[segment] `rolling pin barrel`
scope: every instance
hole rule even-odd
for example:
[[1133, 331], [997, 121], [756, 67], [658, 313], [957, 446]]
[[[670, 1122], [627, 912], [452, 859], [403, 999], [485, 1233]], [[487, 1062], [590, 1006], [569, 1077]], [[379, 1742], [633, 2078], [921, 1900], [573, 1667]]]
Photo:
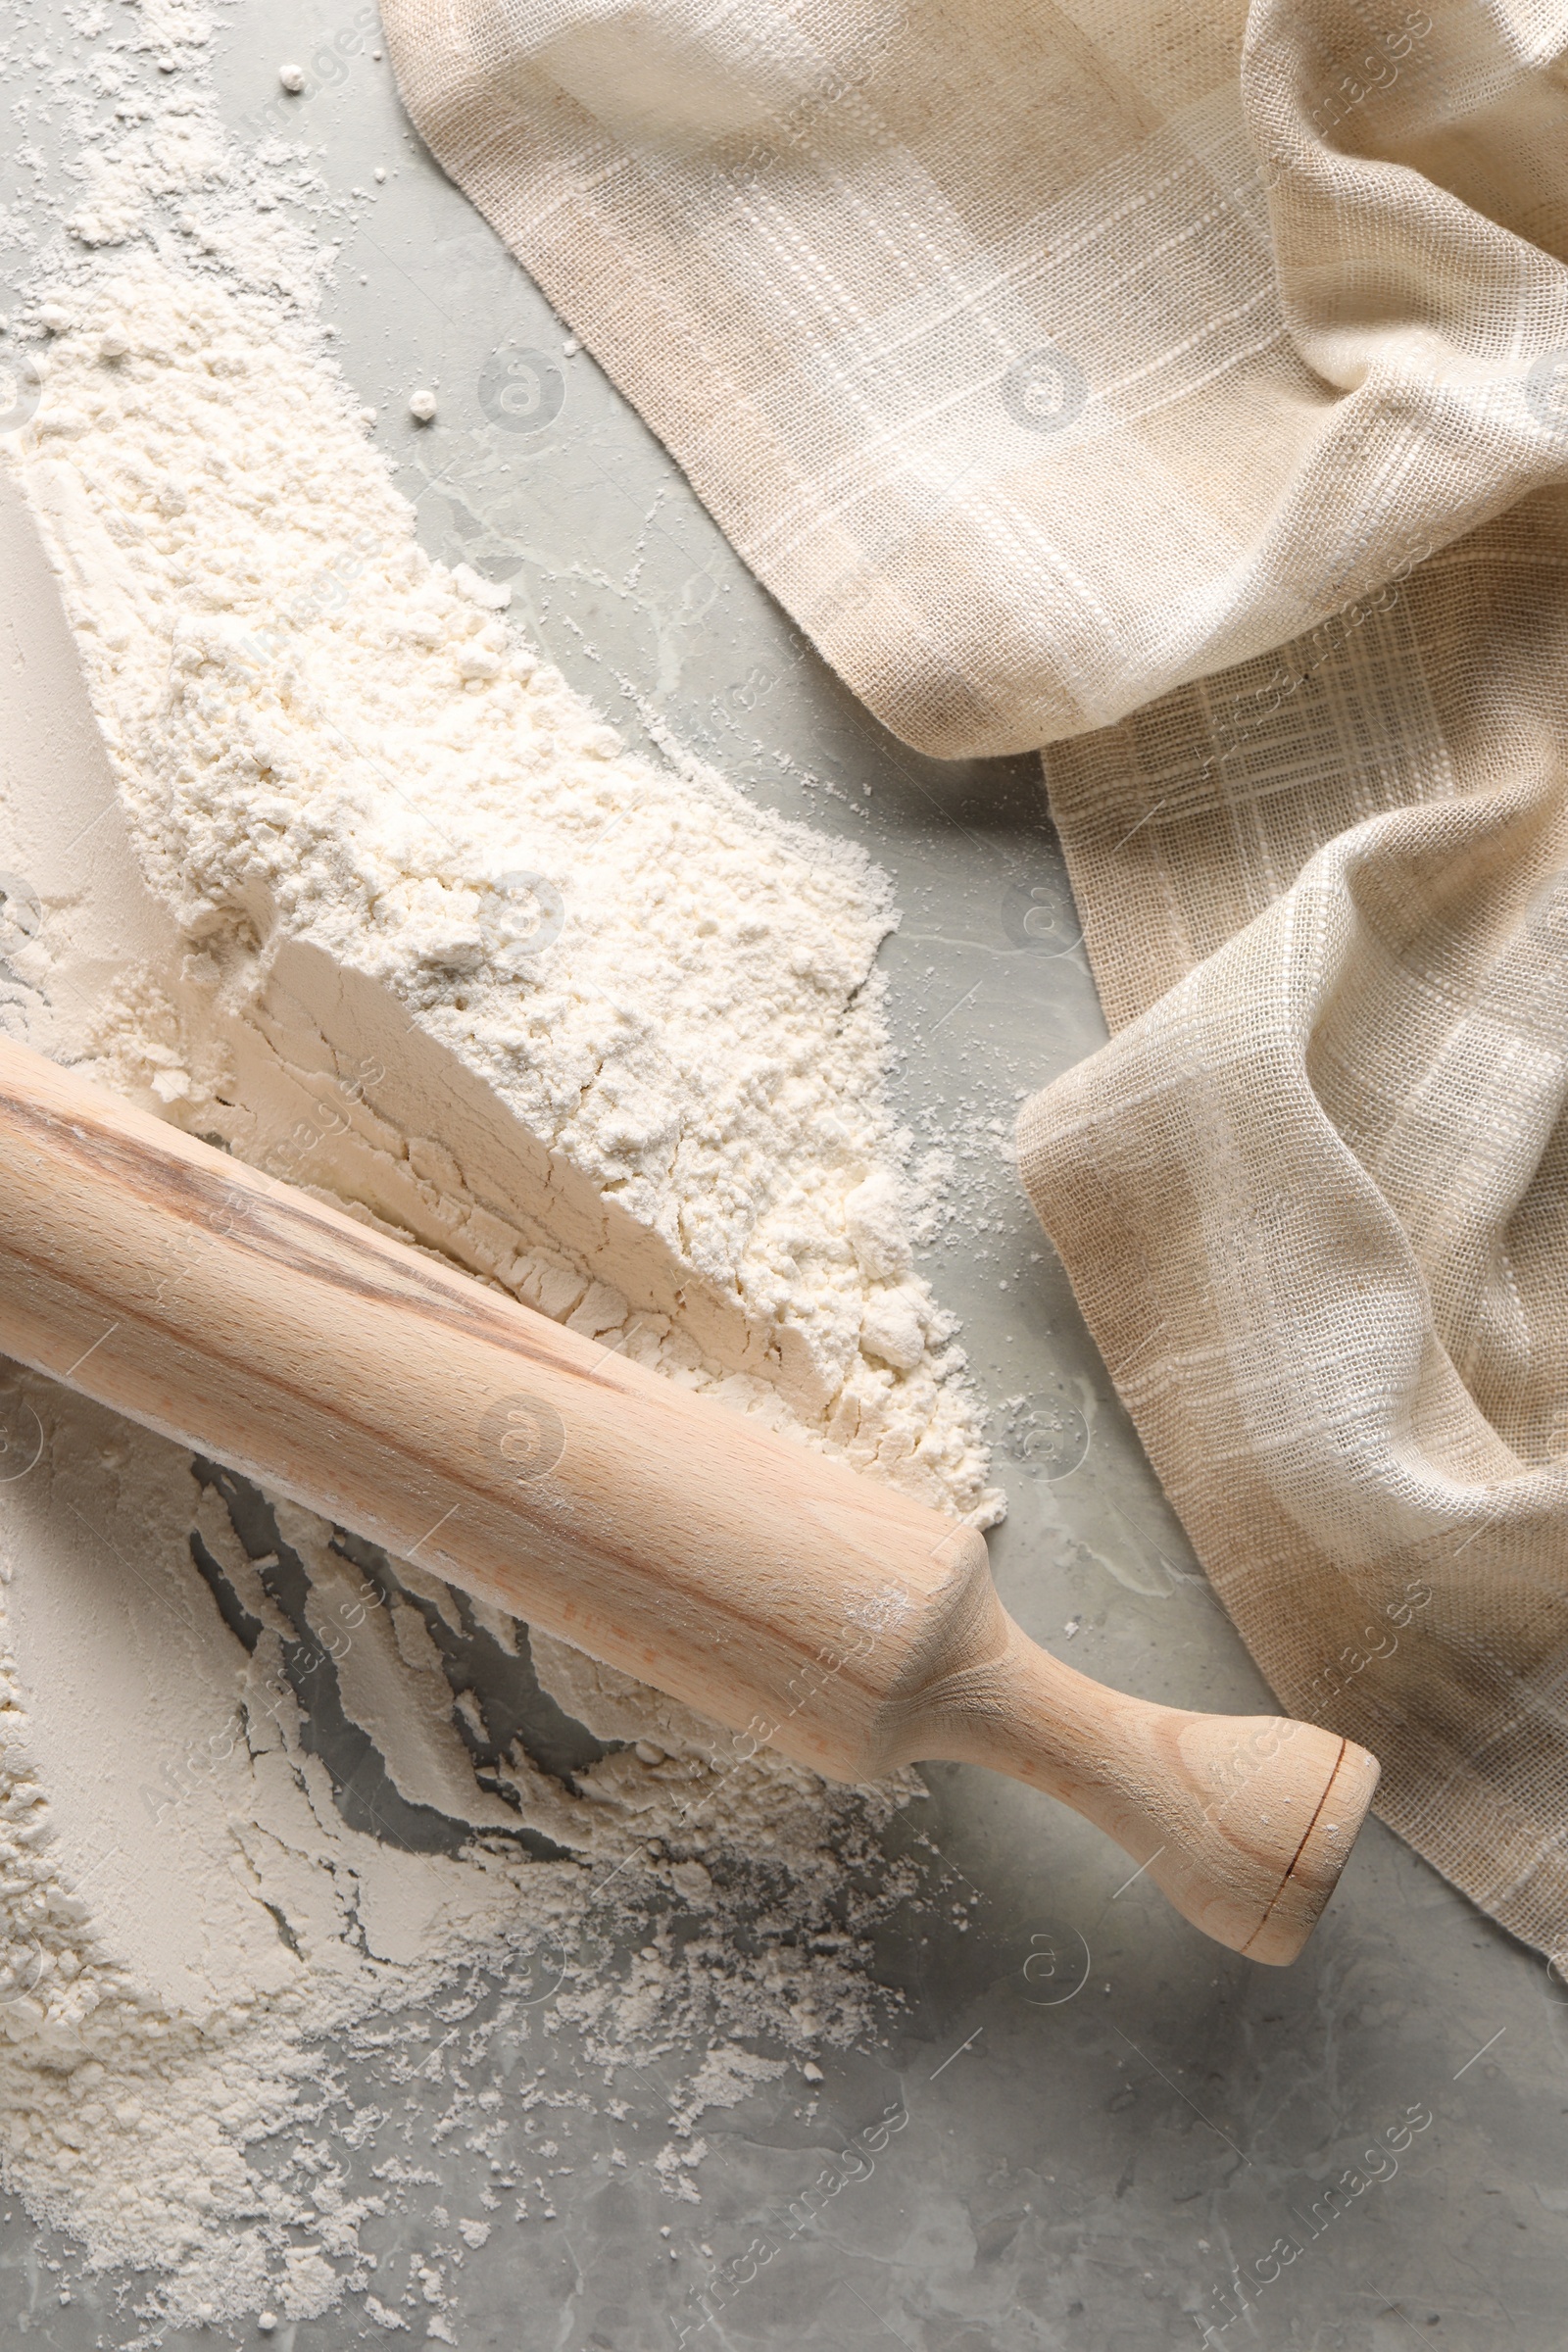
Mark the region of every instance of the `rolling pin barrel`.
[[863, 1783], [901, 1762], [945, 1756], [986, 1763], [1068, 1802], [1115, 1838], [1185, 1915], [1216, 1939], [1264, 1961], [1293, 1959], [1332, 1890], [1377, 1780], [1374, 1759], [1333, 1734], [1277, 1718], [1224, 1719], [1152, 1705], [1093, 1684], [1031, 1643], [1000, 1606], [981, 1538], [900, 1494], [664, 1380], [338, 1211], [259, 1173], [0, 1039], [0, 1350], [280, 1492], [671, 1694], [752, 1743], [770, 1743], [827, 1777]]

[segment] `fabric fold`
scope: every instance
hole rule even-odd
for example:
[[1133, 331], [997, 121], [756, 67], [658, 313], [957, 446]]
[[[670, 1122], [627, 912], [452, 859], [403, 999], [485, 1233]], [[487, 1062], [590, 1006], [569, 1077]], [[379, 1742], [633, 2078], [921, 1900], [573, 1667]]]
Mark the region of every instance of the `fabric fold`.
[[741, 555], [884, 723], [922, 752], [952, 758], [1016, 752], [1110, 723], [1176, 685], [1279, 645], [1564, 469], [1531, 404], [1555, 400], [1552, 355], [1568, 345], [1568, 281], [1541, 245], [1544, 184], [1560, 186], [1568, 102], [1549, 51], [1479, 6], [1398, 11], [1369, 74], [1364, 17], [1330, 0], [1252, 17], [1220, 0], [1174, 12], [1108, 0], [386, 0], [383, 16], [402, 93], [424, 137], [674, 455]]
[[1385, 1766], [1377, 1809], [1414, 1845], [1514, 1933], [1560, 1956], [1568, 1943], [1568, 491], [1547, 490], [1268, 662], [1242, 665], [1047, 758], [1053, 802], [1115, 1039], [1023, 1109], [1019, 1166], [1152, 1459], [1226, 1607], [1284, 1703], [1371, 1746]]

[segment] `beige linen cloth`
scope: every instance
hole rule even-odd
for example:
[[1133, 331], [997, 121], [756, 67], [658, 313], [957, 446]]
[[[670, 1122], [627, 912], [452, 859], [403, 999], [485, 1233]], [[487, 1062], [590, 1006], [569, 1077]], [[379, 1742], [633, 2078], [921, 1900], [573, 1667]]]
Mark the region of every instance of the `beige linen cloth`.
[[1568, 9], [1524, 0], [1233, 6], [1191, 0], [383, 0], [404, 97], [428, 142], [663, 439], [747, 561], [891, 729], [939, 757], [1039, 747], [1113, 1041], [1024, 1109], [1022, 1171], [1149, 1451], [1220, 1594], [1282, 1701], [1379, 1753], [1384, 1817], [1519, 1936], [1568, 1954]]

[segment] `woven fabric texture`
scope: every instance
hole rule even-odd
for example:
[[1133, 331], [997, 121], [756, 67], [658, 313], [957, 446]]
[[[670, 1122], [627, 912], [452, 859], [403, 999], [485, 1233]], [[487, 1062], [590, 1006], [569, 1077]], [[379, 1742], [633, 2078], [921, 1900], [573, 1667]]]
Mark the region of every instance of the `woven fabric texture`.
[[1019, 1164], [1137, 1426], [1217, 1589], [1282, 1701], [1378, 1752], [1385, 1818], [1514, 1932], [1568, 1955], [1568, 8], [1511, 0], [1393, 5], [1150, 0], [383, 0], [403, 96], [425, 138], [678, 459], [738, 550], [883, 721], [928, 754], [970, 757], [1039, 746], [1113, 1041], [1025, 1108]]

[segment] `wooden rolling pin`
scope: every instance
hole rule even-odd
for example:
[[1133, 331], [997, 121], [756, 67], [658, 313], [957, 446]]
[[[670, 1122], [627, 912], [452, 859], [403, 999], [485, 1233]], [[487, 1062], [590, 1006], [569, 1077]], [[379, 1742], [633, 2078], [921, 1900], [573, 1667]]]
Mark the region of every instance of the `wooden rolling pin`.
[[669, 1382], [114, 1098], [26, 1050], [0, 1039], [0, 1350], [219, 1460], [663, 1690], [736, 1733], [735, 1757], [765, 1741], [830, 1779], [863, 1783], [907, 1760], [951, 1757], [988, 1764], [1068, 1803], [1113, 1838], [1190, 1921], [1226, 1945], [1272, 1964], [1294, 1959], [1337, 1882], [1378, 1778], [1375, 1759], [1336, 1735], [1286, 1719], [1212, 1717], [1144, 1702], [1095, 1684], [1034, 1645], [1001, 1607], [980, 1535]]

